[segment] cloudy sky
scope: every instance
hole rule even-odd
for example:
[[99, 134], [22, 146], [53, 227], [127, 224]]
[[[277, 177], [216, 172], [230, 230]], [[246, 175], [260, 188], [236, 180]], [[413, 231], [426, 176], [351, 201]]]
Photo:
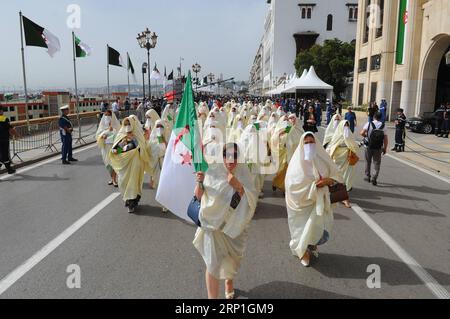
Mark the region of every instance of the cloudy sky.
[[[148, 27], [159, 35], [157, 48], [151, 51], [152, 66], [156, 61], [162, 73], [166, 65], [169, 72], [177, 67], [182, 56], [184, 72], [197, 61], [203, 67], [202, 74], [213, 73], [246, 81], [263, 32], [263, 25], [267, 7], [266, 1], [262, 0], [76, 0], [16, 0], [0, 2], [0, 30], [2, 41], [2, 49], [0, 55], [0, 91], [18, 90], [23, 84], [20, 48], [19, 12], [59, 37], [62, 49], [51, 59], [44, 48], [27, 47], [25, 51], [28, 83], [30, 88], [67, 88], [73, 86], [73, 69], [71, 39], [71, 29], [66, 25], [70, 14], [66, 12], [69, 5], [76, 4], [81, 10], [81, 29], [74, 30], [81, 40], [93, 48], [93, 56], [78, 60], [78, 78], [80, 87], [106, 86], [106, 43], [118, 50], [124, 55], [129, 52], [136, 69], [140, 74], [140, 66], [146, 59], [146, 52], [138, 46], [136, 39], [137, 33]], [[123, 84], [127, 81], [125, 69], [111, 67], [111, 84]], [[137, 77], [139, 83], [141, 77], [139, 73]]]

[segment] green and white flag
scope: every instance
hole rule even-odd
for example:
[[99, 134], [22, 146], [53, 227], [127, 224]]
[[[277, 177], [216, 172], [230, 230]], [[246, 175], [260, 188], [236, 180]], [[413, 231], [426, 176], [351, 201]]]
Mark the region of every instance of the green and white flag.
[[81, 41], [76, 35], [75, 38], [75, 43], [76, 57], [79, 58], [83, 58], [91, 55], [92, 51], [92, 49], [86, 44], [82, 42]]
[[396, 60], [396, 64], [403, 65], [405, 61], [407, 33], [408, 27], [409, 18], [408, 13], [409, 0], [400, 0], [399, 7], [398, 35], [397, 40]]
[[196, 180], [195, 173], [200, 171], [205, 172], [209, 169], [204, 157], [202, 141], [198, 124], [197, 113], [195, 107], [192, 86], [192, 81], [190, 72], [189, 72], [180, 108], [170, 141], [168, 145], [162, 170], [156, 200], [170, 211], [179, 217], [187, 221], [193, 223], [187, 214], [187, 209], [193, 197], [193, 191], [196, 185]]
[[128, 69], [131, 73], [132, 74], [134, 75], [135, 74], [135, 70], [129, 55], [127, 52], [128, 64]]
[[56, 36], [46, 29], [38, 25], [29, 19], [22, 15], [22, 20], [25, 38], [26, 45], [31, 46], [47, 48], [48, 49], [48, 53], [52, 58], [56, 52], [60, 51], [61, 48], [59, 40]]

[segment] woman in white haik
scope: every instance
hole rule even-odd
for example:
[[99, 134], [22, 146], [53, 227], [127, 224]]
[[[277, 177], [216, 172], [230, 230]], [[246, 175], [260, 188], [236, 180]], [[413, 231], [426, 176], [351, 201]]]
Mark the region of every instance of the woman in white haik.
[[120, 124], [115, 115], [111, 110], [107, 110], [102, 118], [100, 122], [99, 127], [96, 133], [96, 138], [97, 144], [101, 151], [102, 158], [106, 168], [112, 179], [107, 184], [118, 188], [117, 175], [113, 168], [112, 168], [109, 156], [115, 136], [120, 129], [121, 128]]
[[[351, 165], [349, 158], [350, 152], [357, 154], [359, 150], [359, 147], [357, 143], [353, 134], [350, 129], [350, 124], [346, 119], [339, 124], [333, 137], [327, 148], [328, 153], [339, 168], [341, 173], [342, 174], [348, 191], [352, 190], [355, 174], [355, 165]], [[348, 208], [351, 208], [350, 202], [347, 200], [342, 203]]]
[[166, 151], [167, 147], [168, 139], [164, 125], [164, 121], [160, 120], [157, 120], [154, 127], [153, 131], [152, 131], [148, 142], [151, 156], [151, 160], [150, 164], [153, 171], [152, 180], [153, 184], [153, 188], [158, 188], [159, 180]]
[[201, 207], [199, 217], [202, 226], [197, 230], [193, 243], [203, 258], [207, 268], [206, 275], [206, 282], [209, 299], [218, 299], [219, 293], [220, 280], [225, 280], [225, 293], [226, 299], [234, 299], [235, 295], [233, 280], [237, 273], [246, 248], [249, 226], [255, 212], [258, 196], [247, 165], [238, 163], [238, 144], [233, 143], [225, 145], [223, 149], [224, 163], [210, 165], [207, 174], [197, 173], [197, 180], [198, 184], [195, 190], [195, 197], [201, 200]]
[[300, 258], [302, 265], [306, 267], [310, 265], [311, 254], [318, 256], [318, 250], [317, 246], [321, 245], [328, 241], [331, 233], [333, 222], [333, 211], [330, 199], [329, 187], [337, 182], [342, 182], [343, 179], [337, 167], [322, 147], [313, 133], [307, 132], [301, 138], [299, 146], [293, 156], [286, 175], [285, 186], [286, 184], [286, 203], [288, 214], [288, 219], [291, 236], [290, 248], [294, 256]]
[[339, 114], [335, 114], [332, 118], [326, 130], [324, 139], [323, 144], [324, 148], [326, 149], [331, 141], [338, 126], [342, 119], [340, 115]]

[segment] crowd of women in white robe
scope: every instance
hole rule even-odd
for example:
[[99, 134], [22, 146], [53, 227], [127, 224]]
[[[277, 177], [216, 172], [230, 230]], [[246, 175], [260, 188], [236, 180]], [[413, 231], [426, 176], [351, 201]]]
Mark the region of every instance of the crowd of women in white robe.
[[[273, 191], [280, 191], [285, 194], [289, 228], [291, 237], [290, 246], [293, 255], [299, 258], [302, 265], [309, 266], [313, 256], [318, 257], [318, 247], [328, 241], [332, 234], [334, 205], [331, 204], [329, 187], [336, 183], [344, 183], [348, 191], [352, 189], [357, 159], [358, 145], [347, 121], [341, 119], [338, 115], [334, 116], [326, 130], [323, 142], [313, 132], [304, 132], [295, 114], [287, 114], [270, 101], [257, 105], [251, 102], [237, 103], [233, 100], [220, 107], [215, 103], [210, 110], [204, 101], [195, 105], [204, 147], [205, 158], [209, 165], [209, 171], [197, 173], [198, 187], [193, 191], [201, 204], [199, 217], [202, 225], [197, 231], [193, 244], [203, 258], [206, 265], [206, 281], [209, 298], [218, 298], [219, 282], [225, 280], [225, 296], [230, 299], [235, 297], [233, 280], [236, 275], [245, 252], [249, 226], [257, 208], [258, 198], [264, 197], [264, 182], [271, 178]], [[141, 198], [145, 172], [150, 178], [150, 188], [157, 188], [167, 146], [178, 111], [169, 104], [164, 110], [161, 117], [153, 110], [147, 112], [144, 127], [134, 115], [124, 119], [121, 126], [110, 111], [103, 116], [97, 135], [97, 140], [107, 172], [112, 179], [107, 184], [118, 185], [129, 212], [133, 212]], [[229, 204], [236, 192], [241, 200], [236, 208], [231, 208]], [[350, 209], [350, 202], [345, 200], [344, 205]]]

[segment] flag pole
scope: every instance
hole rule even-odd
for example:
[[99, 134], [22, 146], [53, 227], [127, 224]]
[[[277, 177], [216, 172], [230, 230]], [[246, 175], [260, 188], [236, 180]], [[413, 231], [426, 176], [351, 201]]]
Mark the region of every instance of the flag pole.
[[30, 131], [30, 127], [28, 109], [28, 101], [27, 80], [26, 76], [25, 59], [24, 45], [23, 34], [23, 24], [22, 13], [20, 10], [19, 14], [20, 20], [21, 40], [21, 51], [22, 59], [23, 77], [24, 83], [25, 103], [25, 110], [27, 127], [28, 131]]
[[81, 129], [80, 116], [79, 107], [78, 88], [77, 79], [76, 58], [76, 49], [75, 36], [74, 31], [72, 31], [73, 51], [74, 74], [75, 92], [75, 106], [77, 119], [78, 125], [78, 129], [79, 135], [76, 144], [81, 143], [83, 140], [81, 134]]
[[108, 104], [110, 101], [110, 81], [109, 66], [110, 62], [109, 59], [109, 46], [107, 43], [107, 94]]
[[127, 54], [127, 68], [128, 84], [128, 95], [130, 98], [130, 63], [129, 65], [130, 59], [128, 51]]

